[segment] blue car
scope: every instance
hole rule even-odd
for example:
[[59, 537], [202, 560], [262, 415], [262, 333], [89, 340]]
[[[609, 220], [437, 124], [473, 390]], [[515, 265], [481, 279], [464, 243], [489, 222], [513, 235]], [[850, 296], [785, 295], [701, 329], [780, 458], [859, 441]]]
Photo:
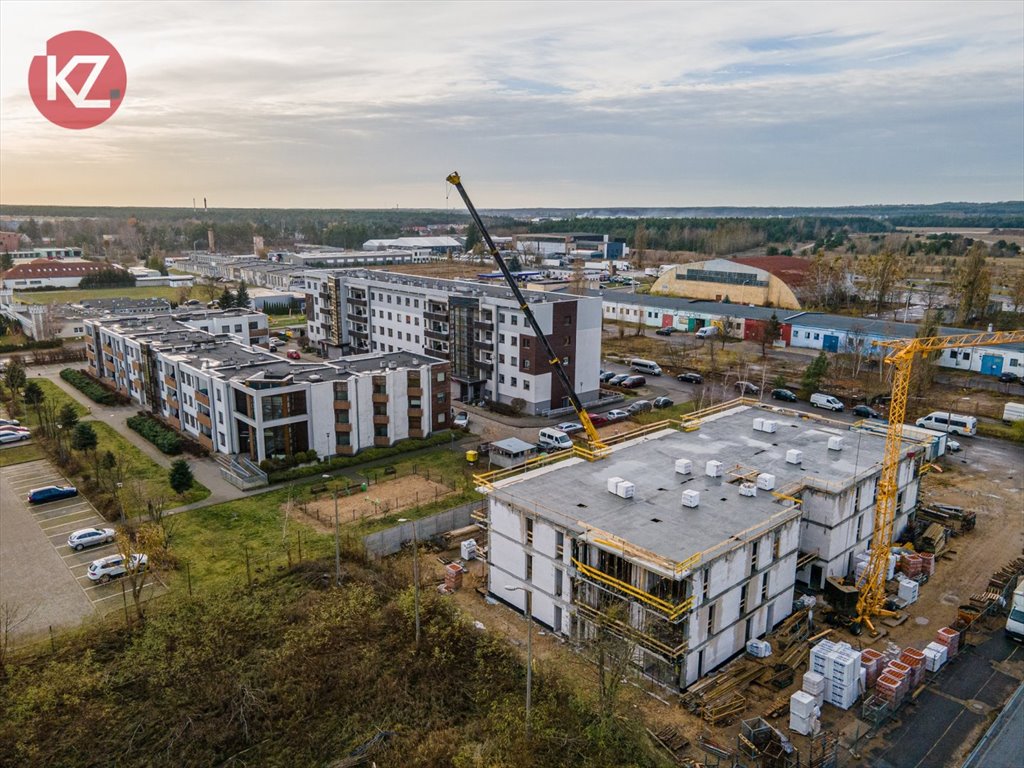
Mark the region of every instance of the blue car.
[[33, 504], [38, 503], [45, 503], [76, 496], [78, 495], [77, 487], [71, 486], [59, 486], [53, 485], [30, 490], [28, 497], [28, 502]]

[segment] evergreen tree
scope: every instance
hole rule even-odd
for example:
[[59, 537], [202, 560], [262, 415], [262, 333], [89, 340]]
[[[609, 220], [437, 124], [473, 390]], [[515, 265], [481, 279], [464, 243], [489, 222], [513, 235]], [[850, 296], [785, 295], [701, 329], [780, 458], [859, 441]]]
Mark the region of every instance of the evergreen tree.
[[178, 459], [172, 463], [169, 475], [169, 483], [172, 489], [180, 495], [184, 495], [194, 485], [194, 478], [191, 470], [186, 460], [182, 459]]
[[801, 381], [801, 396], [806, 399], [819, 390], [828, 373], [829, 367], [829, 360], [823, 350], [806, 368]]
[[231, 308], [235, 306], [236, 298], [234, 293], [229, 288], [225, 288], [218, 301], [219, 307], [223, 309]]
[[35, 410], [37, 415], [37, 419], [41, 422], [41, 406], [45, 398], [45, 394], [37, 382], [31, 381], [24, 388], [23, 396], [25, 403], [32, 406]]
[[59, 416], [59, 422], [62, 427], [67, 430], [73, 429], [79, 422], [78, 414], [73, 404], [67, 402], [61, 409]]
[[71, 447], [75, 450], [85, 452], [93, 450], [98, 446], [98, 439], [95, 431], [91, 424], [84, 422], [79, 422], [75, 427], [71, 439]]
[[248, 309], [251, 301], [245, 282], [241, 281], [235, 294], [234, 299], [234, 306], [239, 308]]

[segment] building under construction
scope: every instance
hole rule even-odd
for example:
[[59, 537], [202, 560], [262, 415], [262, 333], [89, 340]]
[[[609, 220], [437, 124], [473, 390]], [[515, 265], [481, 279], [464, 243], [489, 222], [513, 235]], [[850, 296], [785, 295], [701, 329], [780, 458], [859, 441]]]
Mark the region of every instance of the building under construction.
[[[558, 634], [585, 643], [595, 637], [598, 622], [634, 645], [633, 662], [646, 676], [672, 689], [683, 689], [740, 652], [753, 639], [762, 637], [791, 613], [797, 578], [821, 588], [827, 576], [846, 576], [870, 541], [885, 437], [869, 431], [791, 411], [737, 405], [691, 423], [689, 430], [659, 429], [614, 445], [602, 460], [590, 462], [576, 456], [528, 470], [507, 470], [481, 479], [488, 492], [489, 594], [523, 611], [531, 594], [532, 617]], [[906, 441], [901, 452], [895, 533], [902, 531], [917, 500], [921, 446]]]

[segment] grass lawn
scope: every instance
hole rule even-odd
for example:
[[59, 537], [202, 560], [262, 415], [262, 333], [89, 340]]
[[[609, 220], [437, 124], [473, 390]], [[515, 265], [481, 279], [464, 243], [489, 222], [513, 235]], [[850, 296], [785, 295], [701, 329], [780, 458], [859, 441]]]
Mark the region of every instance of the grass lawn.
[[271, 328], [279, 328], [295, 326], [305, 326], [306, 322], [306, 317], [302, 314], [297, 312], [291, 316], [285, 315], [279, 315], [269, 316], [267, 325]]
[[125, 463], [125, 477], [132, 482], [141, 481], [147, 498], [167, 497], [169, 506], [173, 507], [197, 502], [209, 496], [210, 491], [197, 482], [182, 498], [175, 494], [168, 484], [168, 469], [156, 463], [107, 424], [95, 421], [88, 421], [95, 429], [99, 442], [97, 450], [100, 454], [110, 449], [115, 455], [123, 456]]
[[695, 404], [692, 400], [682, 403], [677, 403], [669, 408], [659, 409], [637, 415], [633, 417], [633, 421], [639, 424], [644, 425], [654, 423], [668, 419], [678, 419], [685, 415], [695, 411]]
[[0, 450], [0, 467], [10, 466], [44, 458], [45, 455], [40, 447], [34, 444], [17, 445]]
[[[309, 485], [323, 485], [328, 493], [346, 487], [343, 476], [326, 482], [317, 477], [290, 488], [280, 488], [258, 495], [176, 515], [170, 518], [172, 553], [183, 562], [188, 562], [194, 591], [211, 590], [244, 585], [246, 581], [246, 551], [254, 580], [267, 571], [285, 567], [291, 562], [298, 562], [300, 536], [304, 560], [333, 557], [333, 536], [321, 533], [293, 519], [286, 521], [283, 510], [290, 498], [296, 503], [309, 496]], [[443, 450], [392, 463], [399, 477], [413, 472], [455, 484], [462, 491], [439, 501], [379, 518], [342, 523], [341, 536], [349, 539], [397, 525], [398, 517], [417, 519], [481, 497], [468, 483], [467, 466], [462, 452]], [[171, 579], [175, 588], [184, 589], [187, 582], [183, 566]], [[383, 482], [391, 477], [379, 467], [366, 472], [371, 482], [378, 477]], [[346, 473], [354, 483], [365, 477], [356, 467]]]
[[168, 518], [171, 535], [171, 552], [182, 562], [182, 566], [172, 580], [175, 588], [185, 588], [185, 561], [189, 567], [194, 591], [211, 591], [241, 586], [246, 583], [246, 557], [247, 551], [253, 578], [258, 578], [268, 567], [272, 569], [287, 565], [289, 546], [294, 560], [298, 559], [299, 542], [301, 538], [304, 559], [326, 557], [333, 549], [333, 538], [293, 521], [286, 523], [280, 507], [289, 499], [289, 489], [283, 488], [253, 497], [223, 503]]
[[[81, 419], [90, 413], [90, 409], [68, 394], [56, 384], [48, 379], [30, 376], [28, 380], [36, 383], [42, 390], [44, 394], [44, 402], [54, 404], [58, 413], [66, 404], [71, 404]], [[37, 426], [39, 422], [35, 409], [29, 405], [24, 405], [22, 420], [29, 426]]]
[[15, 295], [16, 299], [28, 304], [75, 303], [88, 299], [111, 298], [163, 298], [169, 301], [178, 301], [181, 293], [181, 288], [162, 286], [144, 286], [142, 287], [93, 289], [81, 290], [64, 290], [32, 292], [16, 291]]

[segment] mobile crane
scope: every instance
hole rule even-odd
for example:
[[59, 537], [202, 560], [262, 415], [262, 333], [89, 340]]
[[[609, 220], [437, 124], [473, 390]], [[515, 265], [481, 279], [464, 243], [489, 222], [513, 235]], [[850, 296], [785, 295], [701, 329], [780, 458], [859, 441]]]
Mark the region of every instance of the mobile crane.
[[580, 400], [560, 358], [554, 352], [546, 335], [542, 330], [522, 292], [463, 186], [458, 172], [453, 172], [447, 176], [447, 181], [456, 188], [487, 246], [490, 255], [494, 259], [535, 335], [542, 345], [552, 369], [565, 390], [572, 405], [589, 439], [593, 453], [597, 456], [607, 448]]
[[904, 421], [914, 358], [945, 349], [978, 347], [1024, 342], [1024, 330], [1016, 330], [894, 340], [886, 342], [873, 342], [874, 346], [892, 349], [883, 362], [894, 367], [891, 403], [889, 409], [889, 422], [876, 504], [869, 564], [858, 583], [857, 623], [868, 628], [873, 635], [877, 633], [872, 620], [880, 616], [896, 616], [894, 612], [885, 609], [885, 579], [890, 551], [898, 489], [898, 476]]

